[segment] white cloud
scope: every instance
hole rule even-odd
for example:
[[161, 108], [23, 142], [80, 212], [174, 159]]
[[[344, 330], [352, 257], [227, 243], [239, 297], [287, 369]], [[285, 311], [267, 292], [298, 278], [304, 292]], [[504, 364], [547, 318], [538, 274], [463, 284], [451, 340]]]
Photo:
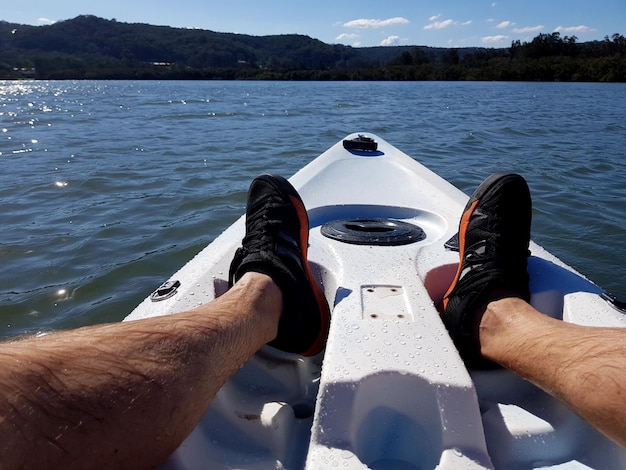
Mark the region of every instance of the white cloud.
[[354, 39], [360, 36], [356, 34], [352, 34], [344, 33], [336, 37], [336, 40], [344, 41]]
[[401, 17], [393, 17], [395, 18], [384, 19], [386, 20], [374, 19], [359, 19], [350, 21], [342, 25], [347, 28], [370, 29], [379, 28], [394, 25], [404, 24], [408, 24], [409, 20], [405, 18]]
[[482, 36], [481, 41], [486, 44], [494, 44], [501, 43], [506, 40], [509, 39], [509, 36], [503, 35], [495, 35], [493, 36], [489, 36], [483, 37]]
[[544, 25], [539, 25], [531, 27], [515, 28], [512, 31], [515, 33], [528, 33], [539, 32], [544, 29]]
[[435, 21], [423, 27], [426, 30], [439, 29], [443, 29], [453, 25], [460, 25], [462, 26], [471, 24], [473, 20], [468, 20], [464, 22], [455, 21], [451, 19], [449, 19], [442, 21]]
[[437, 14], [439, 15], [434, 15], [429, 18], [429, 21], [433, 22], [434, 21], [440, 18], [441, 16], [441, 14]]
[[394, 46], [399, 44], [400, 42], [400, 37], [398, 36], [392, 35], [383, 40], [380, 44], [382, 46]]
[[452, 25], [455, 22], [451, 19], [446, 19], [448, 20], [440, 21], [442, 22], [436, 21], [425, 26], [424, 27], [425, 30], [436, 29], [442, 29]]
[[573, 26], [567, 27], [559, 26], [555, 28], [554, 32], [575, 33], [585, 33], [595, 31], [595, 29], [589, 27], [584, 25], [581, 25], [577, 26]]
[[37, 21], [39, 24], [46, 25], [50, 25], [56, 23], [56, 22], [57, 21], [42, 17], [40, 18], [38, 18]]
[[501, 29], [503, 29], [514, 26], [515, 24], [514, 22], [508, 21], [503, 21], [496, 25], [496, 28]]

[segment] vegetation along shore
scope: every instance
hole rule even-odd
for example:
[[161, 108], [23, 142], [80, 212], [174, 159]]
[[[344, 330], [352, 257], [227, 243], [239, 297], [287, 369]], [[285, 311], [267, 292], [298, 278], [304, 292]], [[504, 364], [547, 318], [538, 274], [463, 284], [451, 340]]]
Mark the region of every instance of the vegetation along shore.
[[325, 43], [307, 36], [293, 34], [268, 36], [257, 36], [119, 22], [91, 16], [80, 16], [73, 19], [46, 26], [21, 25], [0, 21], [0, 79], [220, 79], [295, 80], [465, 80], [570, 81], [626, 82], [626, 38], [618, 33], [599, 41], [579, 43], [575, 36], [562, 36], [558, 33], [540, 34], [529, 42], [514, 41], [509, 48], [435, 48], [424, 46], [355, 47]]

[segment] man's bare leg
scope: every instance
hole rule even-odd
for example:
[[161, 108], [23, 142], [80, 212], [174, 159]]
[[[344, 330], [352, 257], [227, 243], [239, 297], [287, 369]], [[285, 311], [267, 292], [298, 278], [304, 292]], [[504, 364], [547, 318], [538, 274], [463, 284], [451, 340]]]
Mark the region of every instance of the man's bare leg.
[[468, 367], [490, 367], [498, 363], [517, 373], [562, 401], [600, 431], [622, 445], [626, 443], [626, 329], [585, 327], [560, 321], [542, 314], [529, 305], [530, 296], [527, 263], [531, 221], [531, 200], [528, 186], [521, 176], [513, 174], [494, 174], [485, 180], [471, 196], [463, 212], [459, 226], [460, 258], [458, 271], [444, 297], [442, 319]]
[[192, 430], [219, 389], [238, 368], [263, 345], [275, 338], [282, 307], [281, 291], [269, 276], [247, 272], [225, 295], [190, 312], [129, 322], [94, 326], [0, 344], [0, 468], [150, 468], [164, 461]]
[[147, 468], [161, 463], [193, 429], [217, 392], [233, 373], [265, 343], [292, 353], [315, 355], [323, 349], [329, 325], [330, 313], [323, 291], [314, 279], [307, 258], [309, 228], [306, 210], [298, 193], [285, 178], [263, 174], [253, 181], [248, 192], [245, 236], [231, 263], [228, 276], [230, 290], [221, 297], [192, 311], [165, 317], [156, 317], [132, 322], [98, 326], [0, 345], [0, 468]]
[[622, 446], [626, 445], [626, 329], [618, 328], [584, 327], [554, 319], [539, 312], [519, 298], [506, 298], [489, 303], [481, 320], [479, 332], [481, 355], [502, 365], [523, 377], [562, 401], [597, 429]]

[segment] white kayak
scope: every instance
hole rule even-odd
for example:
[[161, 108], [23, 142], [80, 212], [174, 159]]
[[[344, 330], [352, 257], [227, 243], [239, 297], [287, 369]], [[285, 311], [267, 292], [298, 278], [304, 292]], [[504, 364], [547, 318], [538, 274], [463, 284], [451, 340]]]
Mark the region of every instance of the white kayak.
[[[326, 350], [310, 359], [265, 346], [226, 383], [194, 431], [164, 466], [173, 469], [397, 469], [589, 469], [626, 468], [626, 450], [610, 442], [552, 397], [507, 370], [467, 371], [435, 309], [455, 273], [459, 254], [443, 246], [457, 231], [459, 218], [468, 196], [379, 137], [369, 135], [378, 145], [377, 149], [347, 149], [339, 142], [289, 179], [301, 195], [310, 218], [309, 260], [331, 306], [332, 318]], [[532, 242], [529, 263], [532, 304], [545, 314], [582, 325], [626, 326], [626, 316], [602, 297], [600, 288]], [[229, 263], [245, 232], [243, 216], [134, 310], [126, 320], [171, 314], [195, 307], [226, 292]], [[346, 140], [358, 139], [357, 133]]]

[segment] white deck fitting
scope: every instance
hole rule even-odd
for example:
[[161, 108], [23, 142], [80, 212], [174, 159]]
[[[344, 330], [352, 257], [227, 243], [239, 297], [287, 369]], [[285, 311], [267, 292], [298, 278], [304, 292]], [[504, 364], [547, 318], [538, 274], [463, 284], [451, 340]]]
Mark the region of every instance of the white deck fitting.
[[[560, 403], [506, 370], [467, 371], [434, 308], [454, 274], [459, 254], [445, 250], [442, 243], [455, 233], [467, 196], [377, 136], [380, 151], [374, 154], [352, 154], [337, 144], [291, 178], [307, 206], [311, 223], [309, 257], [332, 309], [331, 328], [325, 352], [314, 358], [304, 358], [265, 347], [241, 368], [221, 390], [201, 422], [164, 468], [179, 469], [299, 469], [419, 469], [548, 468], [554, 469], [625, 468], [626, 452], [600, 435]], [[533, 243], [529, 268], [533, 304], [544, 313], [580, 324], [626, 326], [626, 318], [598, 297], [599, 288]], [[126, 319], [130, 320], [179, 312], [210, 300], [225, 291], [229, 262], [244, 233], [243, 217], [172, 277], [182, 284], [173, 298], [155, 303], [147, 299]], [[388, 247], [351, 245], [326, 238], [319, 231], [324, 222], [349, 217], [389, 217], [421, 226], [427, 238], [409, 245]]]

